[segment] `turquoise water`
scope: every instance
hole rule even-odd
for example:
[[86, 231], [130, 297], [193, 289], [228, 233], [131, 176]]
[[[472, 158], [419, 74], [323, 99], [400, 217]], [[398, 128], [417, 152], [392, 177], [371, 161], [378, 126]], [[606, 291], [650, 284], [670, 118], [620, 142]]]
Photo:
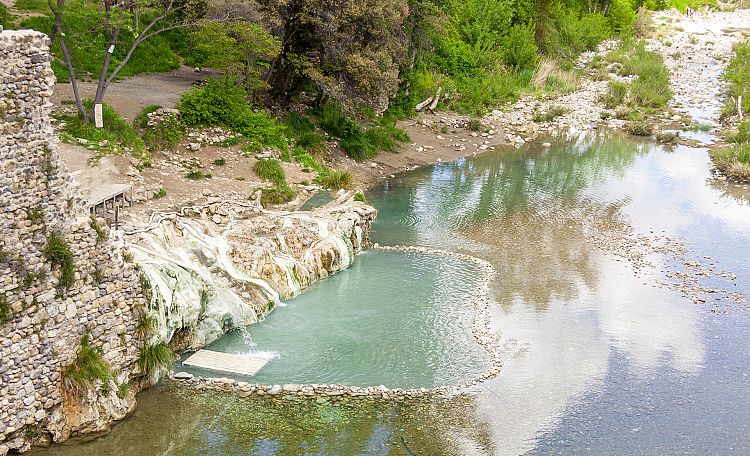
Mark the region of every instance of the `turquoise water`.
[[[377, 243], [431, 246], [470, 254], [492, 262], [498, 273], [490, 289], [495, 302], [492, 327], [505, 360], [502, 372], [473, 396], [404, 405], [374, 405], [362, 402], [339, 405], [251, 399], [168, 390], [143, 392], [136, 416], [115, 427], [110, 435], [83, 446], [57, 447], [42, 454], [289, 455], [416, 455], [621, 454], [750, 454], [750, 315], [747, 305], [731, 301], [726, 292], [750, 296], [750, 205], [746, 190], [713, 181], [706, 150], [683, 147], [666, 148], [615, 136], [588, 137], [570, 141], [554, 141], [550, 148], [529, 144], [400, 174], [368, 193], [368, 199], [381, 211], [372, 236]], [[627, 259], [645, 248], [633, 236], [666, 237], [681, 241], [684, 251], [680, 258], [653, 250], [647, 252], [648, 266]], [[696, 276], [683, 260], [730, 272], [736, 276]], [[696, 281], [674, 288], [668, 274], [683, 272]], [[393, 284], [395, 292], [384, 296], [396, 306], [405, 298], [404, 289]], [[398, 282], [403, 270], [399, 263], [387, 271], [390, 282]], [[379, 279], [367, 268], [357, 287]], [[339, 288], [335, 278], [318, 286]], [[700, 292], [699, 287], [720, 290], [715, 293]]]
[[[430, 255], [378, 252], [360, 254], [353, 266], [314, 286], [275, 310], [262, 322], [229, 334], [209, 346], [210, 350], [241, 354], [250, 353], [271, 359], [255, 377], [238, 379], [266, 384], [301, 383], [339, 383], [363, 386], [384, 384], [393, 387], [415, 388], [457, 384], [487, 369], [487, 356], [470, 335], [469, 327], [473, 313], [468, 295], [482, 283], [483, 273], [473, 265]], [[183, 367], [187, 371], [206, 376], [224, 376], [224, 374]]]

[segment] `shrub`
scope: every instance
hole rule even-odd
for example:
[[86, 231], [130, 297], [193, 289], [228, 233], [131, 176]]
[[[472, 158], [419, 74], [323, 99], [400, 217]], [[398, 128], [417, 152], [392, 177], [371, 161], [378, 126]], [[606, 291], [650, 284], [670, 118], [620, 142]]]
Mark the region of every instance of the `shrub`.
[[142, 347], [138, 359], [137, 363], [140, 370], [143, 374], [149, 377], [157, 376], [161, 372], [170, 368], [174, 360], [174, 354], [170, 348], [164, 343], [159, 343], [153, 345], [147, 344]]
[[[618, 49], [609, 54], [606, 58], [611, 62], [617, 62], [621, 64], [622, 74], [627, 75], [634, 75], [638, 77], [629, 85], [629, 101], [637, 105], [649, 108], [662, 108], [666, 106], [673, 94], [669, 86], [669, 71], [664, 64], [663, 59], [659, 54], [646, 50], [644, 41], [625, 40]], [[614, 86], [618, 91], [623, 88], [620, 86]], [[610, 85], [610, 90], [613, 90], [613, 85]]]
[[10, 12], [7, 7], [4, 3], [0, 3], [0, 24], [3, 28], [10, 29], [13, 27], [15, 18]]
[[616, 82], [614, 81], [609, 83], [608, 91], [601, 100], [604, 105], [607, 109], [614, 109], [624, 104], [629, 90], [629, 84], [622, 82]]
[[609, 21], [610, 25], [615, 32], [626, 34], [631, 33], [634, 21], [636, 16], [633, 4], [628, 0], [611, 0], [609, 12]]
[[218, 158], [213, 161], [213, 164], [217, 166], [225, 166], [226, 164], [226, 160], [223, 158]]
[[719, 170], [728, 176], [745, 181], [750, 181], [750, 143], [738, 144], [731, 148], [718, 148], [712, 151], [711, 154], [714, 164]]
[[339, 170], [331, 169], [326, 173], [318, 177], [318, 183], [324, 187], [332, 190], [347, 189], [351, 188], [353, 179], [351, 172], [347, 170]]
[[726, 69], [724, 77], [729, 84], [729, 95], [723, 112], [723, 116], [731, 115], [737, 113], [737, 98], [742, 95], [742, 104], [741, 108], [744, 113], [750, 114], [750, 41], [746, 41], [735, 46], [735, 54]]
[[322, 135], [315, 131], [309, 131], [301, 134], [295, 138], [295, 145], [300, 147], [314, 154], [321, 154], [326, 151], [327, 147], [325, 139]]
[[151, 150], [173, 150], [184, 137], [186, 129], [184, 125], [175, 114], [170, 114], [155, 125], [145, 130], [142, 137], [146, 146]]
[[678, 133], [670, 132], [666, 132], [662, 133], [658, 133], [656, 136], [656, 140], [661, 143], [667, 144], [671, 144], [675, 142], [679, 139], [679, 135]]
[[0, 295], [0, 324], [6, 323], [12, 318], [11, 313], [10, 305], [8, 304], [6, 295], [4, 293]]
[[95, 215], [91, 215], [90, 220], [90, 227], [95, 231], [96, 235], [96, 240], [97, 244], [106, 238], [106, 232], [100, 225]]
[[355, 135], [348, 136], [341, 141], [341, 146], [349, 156], [356, 160], [362, 160], [374, 157], [377, 153], [374, 147], [360, 131]]
[[356, 192], [354, 196], [354, 201], [366, 203], [367, 202], [366, 198], [364, 194], [360, 192]]
[[482, 130], [483, 126], [482, 120], [478, 118], [474, 117], [468, 120], [466, 125], [468, 130], [475, 132], [478, 132]]
[[546, 122], [550, 122], [559, 117], [567, 113], [567, 109], [557, 106], [552, 106], [546, 113], [542, 113], [536, 112], [532, 117], [532, 121], [539, 123]]
[[272, 188], [267, 188], [262, 190], [261, 203], [264, 206], [286, 203], [293, 200], [297, 194], [285, 183], [283, 183]]
[[253, 170], [259, 178], [266, 180], [278, 185], [286, 182], [284, 171], [278, 160], [270, 159], [261, 159], [256, 162], [253, 167]]
[[82, 338], [79, 351], [75, 360], [63, 372], [62, 376], [65, 389], [70, 392], [77, 395], [81, 393], [82, 391], [91, 387], [94, 381], [99, 380], [102, 382], [102, 390], [106, 392], [109, 387], [109, 382], [111, 375], [109, 366], [102, 357], [101, 350], [90, 347], [90, 336], [87, 332]]
[[191, 171], [190, 171], [186, 174], [186, 178], [193, 180], [209, 179], [213, 176], [209, 173], [205, 173], [199, 170], [193, 170]]
[[377, 151], [383, 151], [392, 152], [396, 151], [398, 147], [390, 132], [384, 127], [376, 126], [368, 129], [364, 134], [366, 139], [373, 147]]
[[158, 191], [154, 193], [153, 199], [159, 199], [165, 197], [167, 194], [167, 192], [164, 187], [160, 187]]
[[43, 250], [44, 257], [52, 264], [60, 267], [60, 275], [58, 285], [63, 288], [69, 288], [73, 285], [74, 276], [73, 255], [68, 245], [60, 233], [52, 232], [48, 234], [45, 248]]
[[149, 121], [148, 115], [156, 111], [161, 108], [161, 105], [151, 104], [142, 110], [135, 118], [133, 124], [136, 127], [144, 129], [148, 127], [148, 119]]
[[38, 206], [31, 208], [27, 209], [27, 220], [35, 223], [43, 220], [44, 216], [44, 212], [40, 206]]
[[536, 65], [538, 49], [535, 42], [534, 31], [533, 24], [527, 25], [515, 25], [510, 28], [503, 40], [502, 46], [503, 50], [503, 60], [506, 65], [519, 69], [526, 68], [532, 68]]
[[359, 126], [344, 113], [340, 105], [333, 101], [328, 101], [319, 107], [316, 111], [317, 120], [320, 128], [334, 138], [344, 139], [348, 137], [361, 134], [361, 130]]
[[312, 155], [308, 153], [301, 147], [297, 146], [294, 150], [294, 159], [305, 167], [315, 171], [318, 173], [322, 173], [326, 170]]
[[[149, 157], [145, 152], [145, 144], [134, 128], [124, 118], [120, 117], [111, 105], [104, 103], [102, 107], [103, 129], [96, 128], [93, 122], [84, 122], [82, 115], [63, 118], [66, 122], [62, 137], [68, 141], [73, 143], [78, 137], [87, 140], [90, 147], [102, 153], [121, 153], [125, 148], [129, 148], [134, 156], [148, 162]], [[93, 100], [85, 100], [83, 104], [88, 111], [93, 107]]]
[[630, 134], [638, 136], [651, 136], [654, 132], [654, 125], [648, 122], [640, 121], [633, 121], [626, 124], [625, 129]]
[[140, 339], [145, 340], [154, 333], [155, 333], [158, 328], [158, 323], [157, 318], [153, 315], [146, 313], [141, 316], [136, 324], [134, 332], [136, 336]]

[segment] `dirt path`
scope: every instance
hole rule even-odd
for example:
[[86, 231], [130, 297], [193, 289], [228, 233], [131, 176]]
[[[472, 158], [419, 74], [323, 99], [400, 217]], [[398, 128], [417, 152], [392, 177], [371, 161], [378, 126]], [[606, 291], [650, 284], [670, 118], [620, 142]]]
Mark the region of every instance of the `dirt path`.
[[[156, 104], [168, 108], [176, 107], [181, 94], [189, 90], [195, 82], [203, 80], [207, 75], [197, 72], [192, 68], [184, 66], [180, 69], [165, 73], [141, 75], [113, 83], [108, 89], [106, 93], [105, 101], [113, 106], [118, 113], [126, 118], [131, 122], [144, 108], [152, 104]], [[64, 101], [68, 102], [74, 99], [70, 83], [57, 83], [55, 87], [52, 102], [59, 107]], [[94, 97], [96, 89], [96, 82], [79, 82], [78, 86], [83, 99]]]

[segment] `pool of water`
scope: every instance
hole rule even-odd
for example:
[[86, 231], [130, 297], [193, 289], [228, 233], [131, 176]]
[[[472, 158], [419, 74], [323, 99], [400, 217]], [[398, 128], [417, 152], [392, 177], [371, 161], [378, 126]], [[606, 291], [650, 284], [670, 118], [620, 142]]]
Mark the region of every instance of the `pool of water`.
[[[363, 386], [384, 384], [393, 387], [416, 388], [458, 384], [485, 370], [488, 365], [488, 356], [469, 333], [473, 312], [469, 294], [483, 283], [484, 273], [471, 264], [430, 255], [372, 251], [360, 255], [352, 267], [312, 286], [301, 295], [279, 307], [262, 322], [229, 334], [209, 346], [210, 350], [240, 354], [250, 353], [270, 358], [268, 363], [255, 377], [238, 379], [266, 384], [301, 383], [338, 383]], [[185, 367], [181, 369], [203, 376], [226, 376], [220, 373]]]
[[[371, 405], [361, 402], [341, 405], [241, 399], [231, 396], [158, 390], [141, 393], [139, 410], [105, 437], [82, 446], [58, 447], [43, 454], [203, 454], [409, 455], [624, 454], [749, 454], [750, 443], [750, 313], [747, 306], [728, 298], [729, 293], [750, 296], [750, 206], [746, 190], [712, 180], [707, 150], [682, 147], [666, 148], [617, 136], [587, 136], [571, 141], [554, 141], [550, 149], [534, 143], [403, 173], [367, 193], [380, 212], [372, 237], [378, 243], [430, 246], [470, 254], [491, 262], [498, 273], [490, 288], [494, 300], [492, 327], [505, 360], [501, 373], [472, 396], [405, 405]], [[639, 238], [667, 237], [680, 242], [685, 251], [676, 256], [651, 249], [646, 266], [629, 260], [627, 255], [643, 248]], [[399, 277], [415, 265], [406, 262], [386, 271], [391, 287], [369, 288], [367, 293], [380, 290], [396, 309], [410, 293]], [[330, 286], [332, 300], [342, 291], [347, 275], [339, 275], [309, 291], [313, 294]], [[694, 277], [685, 261], [728, 273]], [[276, 316], [300, 317], [293, 301]], [[695, 280], [673, 285], [674, 273], [682, 273]], [[364, 287], [374, 273], [366, 267], [357, 286]], [[390, 317], [379, 315], [373, 320], [385, 325]], [[361, 330], [363, 338], [377, 327]], [[362, 256], [361, 266], [375, 257]], [[398, 325], [399, 312], [389, 324]]]

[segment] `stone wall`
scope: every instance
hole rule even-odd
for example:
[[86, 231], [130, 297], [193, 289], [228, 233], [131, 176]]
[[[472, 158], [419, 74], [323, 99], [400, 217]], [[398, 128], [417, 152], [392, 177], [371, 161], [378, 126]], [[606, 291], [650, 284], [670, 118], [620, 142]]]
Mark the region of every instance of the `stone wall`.
[[[1, 31], [0, 39], [0, 454], [27, 449], [33, 440], [46, 439], [61, 441], [75, 434], [102, 430], [114, 419], [121, 418], [133, 408], [136, 387], [128, 388], [131, 378], [139, 378], [133, 369], [139, 350], [134, 334], [138, 308], [144, 305], [135, 268], [112, 241], [106, 228], [97, 232], [84, 206], [76, 185], [57, 155], [53, 131], [49, 120], [54, 79], [46, 35], [31, 31]], [[69, 394], [63, 386], [64, 370], [75, 361], [85, 332], [91, 335], [91, 346], [100, 350], [112, 373], [109, 385], [97, 381], [85, 394]], [[44, 253], [54, 235], [59, 238], [57, 261]], [[66, 259], [66, 245], [72, 255], [72, 272]]]

